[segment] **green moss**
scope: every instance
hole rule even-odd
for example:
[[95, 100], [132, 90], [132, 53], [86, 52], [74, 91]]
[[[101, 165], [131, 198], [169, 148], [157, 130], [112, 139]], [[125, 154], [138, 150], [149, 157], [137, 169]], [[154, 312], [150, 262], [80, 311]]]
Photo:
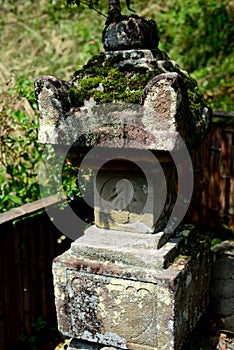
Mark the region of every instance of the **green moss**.
[[72, 87], [72, 88], [69, 89], [68, 94], [71, 105], [75, 107], [81, 106], [83, 103], [85, 96], [78, 91], [77, 88]]
[[92, 78], [88, 78], [84, 80], [83, 79], [80, 83], [82, 89], [83, 87], [83, 89], [88, 91], [89, 90], [94, 89], [92, 88], [97, 88], [101, 82], [101, 78], [99, 77], [96, 77]]
[[[150, 62], [154, 69], [152, 71], [148, 71], [146, 67], [136, 67], [130, 64], [124, 66], [124, 68], [120, 67], [115, 67], [122, 57], [117, 54], [113, 58], [105, 60], [103, 54], [94, 56], [83, 68], [75, 72], [74, 77], [78, 83], [78, 88], [70, 88], [69, 95], [72, 105], [81, 106], [84, 104], [84, 100], [87, 100], [92, 97], [96, 100], [97, 103], [104, 103], [116, 101], [134, 103], [139, 103], [139, 99], [144, 88], [149, 81], [155, 76], [164, 72], [163, 69], [158, 68], [157, 62]], [[188, 92], [189, 104], [190, 110], [192, 114], [191, 117], [195, 117], [206, 104], [202, 95], [197, 86], [196, 80], [182, 73], [178, 67], [167, 60], [165, 68], [167, 71], [180, 73], [182, 76]]]
[[177, 263], [178, 260], [182, 259], [186, 260], [190, 260], [191, 258], [191, 256], [185, 255], [179, 255], [174, 259], [173, 264], [176, 263]]
[[123, 67], [114, 67], [122, 58], [118, 55], [111, 59], [104, 60], [104, 56], [101, 54], [92, 58], [82, 69], [75, 72], [74, 77], [78, 83], [77, 88], [72, 87], [68, 92], [71, 104], [74, 106], [82, 106], [85, 100], [89, 100], [92, 96], [97, 103], [117, 102], [116, 101], [131, 103], [139, 103], [140, 97], [147, 83], [155, 76], [163, 72], [163, 70], [156, 67], [154, 71], [149, 71], [144, 67], [136, 67], [130, 64]]
[[[204, 107], [208, 107], [208, 104], [200, 90], [198, 86], [197, 81], [187, 74], [184, 74], [180, 69], [178, 65], [175, 65], [170, 62], [172, 61], [166, 61], [163, 65], [164, 69], [165, 69], [169, 72], [176, 72], [180, 75], [181, 75], [187, 91], [188, 97], [188, 104], [190, 123], [187, 124], [190, 129], [187, 135], [191, 132], [191, 135], [194, 134], [194, 128], [196, 128], [196, 121], [199, 119], [197, 118], [200, 114], [201, 116], [201, 112]], [[200, 121], [204, 124], [199, 126], [205, 128], [206, 121], [205, 120], [201, 121], [201, 118]]]

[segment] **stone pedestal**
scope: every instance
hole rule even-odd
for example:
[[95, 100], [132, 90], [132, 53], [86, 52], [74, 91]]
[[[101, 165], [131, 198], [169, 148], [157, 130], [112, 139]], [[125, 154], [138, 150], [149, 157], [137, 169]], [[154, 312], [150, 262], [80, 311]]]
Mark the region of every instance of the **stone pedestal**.
[[[90, 227], [82, 238], [72, 244], [71, 249], [55, 260], [53, 266], [55, 293], [59, 330], [68, 337], [77, 338], [85, 342], [78, 342], [74, 349], [82, 349], [86, 341], [90, 342], [90, 349], [99, 349], [106, 345], [123, 349], [180, 349], [186, 337], [194, 327], [206, 308], [209, 294], [209, 246], [197, 238], [193, 248], [196, 252], [193, 257], [178, 255], [184, 248], [184, 237], [182, 232], [177, 239], [171, 240], [158, 250], [157, 245], [161, 235], [137, 234]], [[186, 237], [189, 230], [185, 230]]]

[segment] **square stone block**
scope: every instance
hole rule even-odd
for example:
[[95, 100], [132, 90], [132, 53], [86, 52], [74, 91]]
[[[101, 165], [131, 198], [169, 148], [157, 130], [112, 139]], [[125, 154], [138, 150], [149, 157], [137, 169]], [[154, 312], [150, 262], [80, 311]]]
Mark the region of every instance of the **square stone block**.
[[[151, 233], [160, 228], [162, 223], [159, 218], [163, 212], [167, 198], [167, 186], [165, 176], [161, 166], [158, 162], [157, 166], [149, 164], [144, 166], [144, 171], [134, 165], [126, 171], [107, 169], [99, 171], [96, 178], [96, 190], [94, 198], [95, 206], [94, 212], [95, 218], [95, 223], [97, 227], [115, 230], [121, 230], [130, 232], [147, 233]], [[155, 157], [155, 164], [157, 160]]]
[[[186, 337], [193, 329], [201, 316], [205, 311], [208, 303], [209, 289], [209, 250], [207, 245], [203, 243], [199, 247], [199, 253], [193, 257], [179, 257], [166, 268], [138, 264], [137, 260], [131, 255], [132, 263], [125, 264], [119, 260], [110, 259], [112, 246], [108, 258], [99, 259], [90, 253], [86, 257], [80, 253], [75, 256], [74, 248], [55, 259], [53, 266], [55, 297], [59, 329], [65, 336], [75, 338], [102, 346], [106, 345], [123, 349], [153, 350], [158, 349], [177, 350], [181, 348]], [[73, 244], [79, 246], [79, 240]]]

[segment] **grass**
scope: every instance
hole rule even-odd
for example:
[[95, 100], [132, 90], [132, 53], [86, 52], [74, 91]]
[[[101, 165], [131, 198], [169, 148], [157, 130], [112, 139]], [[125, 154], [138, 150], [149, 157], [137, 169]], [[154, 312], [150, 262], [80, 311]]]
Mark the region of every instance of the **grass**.
[[15, 2], [11, 1], [4, 2], [1, 7], [0, 27], [1, 33], [1, 44], [0, 59], [2, 63], [2, 69], [10, 75], [14, 76], [15, 79], [22, 78], [34, 80], [35, 76], [45, 74], [58, 76], [63, 79], [68, 79], [77, 67], [82, 65], [87, 60], [95, 53], [101, 51], [101, 37], [96, 28], [103, 28], [103, 17], [94, 15], [91, 22], [90, 18], [90, 14], [85, 11], [80, 14], [73, 9], [67, 8], [64, 1], [57, 1], [54, 7], [49, 1], [41, 0], [40, 4], [29, 1], [24, 2], [19, 0], [16, 7]]

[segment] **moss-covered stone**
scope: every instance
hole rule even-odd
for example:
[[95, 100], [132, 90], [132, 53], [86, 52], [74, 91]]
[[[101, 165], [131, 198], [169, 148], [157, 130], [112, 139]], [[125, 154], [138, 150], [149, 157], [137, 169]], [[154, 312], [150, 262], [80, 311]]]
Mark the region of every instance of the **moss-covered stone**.
[[[103, 113], [103, 105], [118, 105], [135, 104], [136, 109], [140, 107], [140, 114], [135, 122], [140, 123], [144, 134], [147, 133], [147, 138], [142, 139], [143, 144], [148, 147], [170, 151], [175, 147], [174, 138], [159, 138], [154, 136], [160, 132], [179, 133], [189, 148], [195, 147], [206, 133], [210, 115], [207, 104], [198, 88], [196, 81], [193, 79], [163, 52], [159, 50], [127, 50], [119, 52], [106, 52], [93, 57], [83, 68], [75, 72], [71, 82], [67, 83], [57, 78], [46, 76], [40, 77], [35, 83], [41, 118], [45, 126], [50, 125], [53, 142], [71, 142], [76, 134], [76, 128], [83, 133], [86, 126], [82, 123], [84, 119], [82, 115], [87, 115], [90, 119], [87, 125], [95, 129], [95, 133], [99, 133], [97, 125], [100, 125], [100, 116], [94, 109], [101, 106]], [[109, 112], [101, 115], [103, 124], [112, 123]], [[48, 139], [43, 130], [43, 142]], [[53, 126], [60, 132], [58, 136], [54, 130]], [[123, 121], [121, 115], [118, 121]], [[82, 122], [78, 123], [81, 118]]]
[[[121, 66], [122, 55], [117, 52], [109, 59], [102, 53], [93, 57], [83, 68], [74, 73], [73, 80], [76, 84], [68, 92], [69, 98], [72, 106], [79, 107], [83, 106], [85, 102], [93, 98], [97, 104], [113, 102], [140, 103], [141, 96], [144, 89], [148, 82], [156, 76], [162, 73], [169, 72], [176, 72], [182, 76], [188, 94], [189, 112], [190, 123], [188, 123], [188, 129], [198, 126], [203, 129], [207, 128], [207, 123], [206, 119], [196, 117], [202, 114], [204, 107], [209, 107], [198, 87], [197, 82], [184, 71], [173, 61], [169, 59], [163, 60], [159, 60], [155, 59], [148, 62], [148, 66], [141, 64], [135, 64], [136, 62], [130, 60]], [[188, 130], [187, 134], [193, 134], [195, 130]], [[199, 119], [199, 125], [196, 124]]]
[[94, 57], [81, 69], [75, 72], [73, 79], [73, 81], [76, 81], [77, 87], [72, 87], [68, 92], [71, 104], [75, 106], [83, 106], [85, 100], [92, 98], [98, 103], [118, 102], [135, 103], [139, 103], [142, 92], [147, 83], [155, 76], [163, 72], [162, 68], [154, 67], [150, 70], [145, 67], [136, 67], [130, 64], [127, 64], [123, 67], [117, 65], [121, 58], [117, 54], [114, 58], [105, 60], [103, 55], [101, 54]]
[[[205, 107], [210, 109], [208, 104], [198, 86], [197, 81], [190, 76], [187, 72], [181, 70], [179, 66], [171, 63], [173, 62], [169, 60], [164, 62], [163, 67], [165, 69], [169, 72], [175, 72], [181, 75], [183, 79], [187, 91], [188, 97], [188, 107], [190, 119], [190, 123], [186, 124], [187, 130], [186, 134], [194, 135], [194, 131], [197, 126], [205, 131], [207, 128], [207, 120], [205, 119], [198, 118], [199, 115], [202, 115], [202, 112]], [[196, 124], [199, 119], [199, 125]], [[210, 111], [210, 119], [211, 117], [211, 110]]]

